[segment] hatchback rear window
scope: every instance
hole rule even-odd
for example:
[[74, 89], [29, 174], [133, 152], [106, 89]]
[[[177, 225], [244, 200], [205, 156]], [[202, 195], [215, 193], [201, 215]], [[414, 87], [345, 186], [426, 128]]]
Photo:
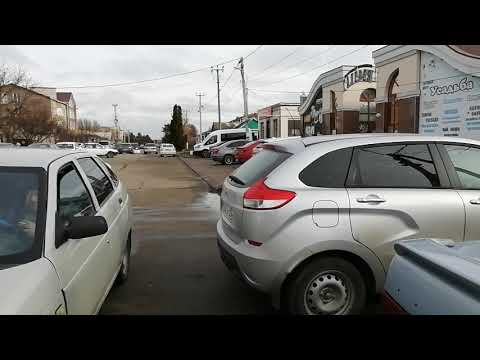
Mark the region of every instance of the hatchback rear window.
[[305, 168], [299, 175], [299, 179], [306, 185], [314, 187], [341, 188], [344, 186], [348, 171], [352, 154], [353, 148], [344, 148], [346, 149], [341, 149], [330, 152], [320, 157]]
[[230, 183], [236, 186], [249, 186], [251, 185], [260, 179], [265, 177], [293, 154], [285, 152], [281, 152], [265, 149], [251, 158], [250, 160], [246, 162], [235, 171], [232, 174], [229, 179]]

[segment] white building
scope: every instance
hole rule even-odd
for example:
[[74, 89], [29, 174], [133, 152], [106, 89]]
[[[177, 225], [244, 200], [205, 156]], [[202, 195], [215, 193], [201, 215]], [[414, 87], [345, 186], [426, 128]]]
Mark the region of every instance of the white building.
[[288, 103], [283, 102], [258, 110], [259, 134], [260, 138], [264, 139], [266, 138], [279, 137], [298, 136], [302, 134], [300, 116], [298, 111], [299, 103]]

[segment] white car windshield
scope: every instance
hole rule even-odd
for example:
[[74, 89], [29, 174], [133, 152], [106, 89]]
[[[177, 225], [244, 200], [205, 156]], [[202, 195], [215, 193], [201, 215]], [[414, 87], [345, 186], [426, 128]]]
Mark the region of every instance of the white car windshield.
[[45, 173], [36, 168], [22, 168], [0, 167], [0, 266], [19, 264], [33, 260], [39, 257], [42, 249], [41, 238], [40, 214], [44, 197], [40, 194], [43, 190], [41, 174]]

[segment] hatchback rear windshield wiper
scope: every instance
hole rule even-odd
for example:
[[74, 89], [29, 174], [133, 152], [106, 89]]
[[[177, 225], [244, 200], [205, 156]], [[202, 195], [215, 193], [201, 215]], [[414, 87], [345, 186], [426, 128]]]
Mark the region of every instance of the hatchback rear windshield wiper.
[[233, 181], [241, 185], [246, 185], [242, 180], [235, 176], [231, 175], [228, 177]]

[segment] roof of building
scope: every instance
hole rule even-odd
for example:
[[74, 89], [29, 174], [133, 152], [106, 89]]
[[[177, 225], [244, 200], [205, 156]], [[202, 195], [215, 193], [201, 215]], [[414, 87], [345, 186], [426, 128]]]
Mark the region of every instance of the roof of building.
[[49, 149], [41, 149], [22, 147], [12, 148], [0, 149], [0, 166], [23, 167], [42, 167], [46, 169], [48, 168], [49, 164], [58, 159], [67, 155], [82, 152], [77, 150]]
[[[65, 106], [66, 104], [54, 98], [52, 98], [46, 95], [34, 90], [34, 88], [28, 88], [20, 86], [16, 84], [6, 84], [8, 85], [4, 85], [4, 87], [14, 87], [19, 88], [24, 90], [35, 94], [42, 97], [49, 99], [58, 103]], [[41, 87], [34, 87], [37, 88], [43, 88]]]
[[64, 102], [69, 102], [72, 96], [72, 93], [70, 92], [57, 92], [56, 94], [57, 100]]

